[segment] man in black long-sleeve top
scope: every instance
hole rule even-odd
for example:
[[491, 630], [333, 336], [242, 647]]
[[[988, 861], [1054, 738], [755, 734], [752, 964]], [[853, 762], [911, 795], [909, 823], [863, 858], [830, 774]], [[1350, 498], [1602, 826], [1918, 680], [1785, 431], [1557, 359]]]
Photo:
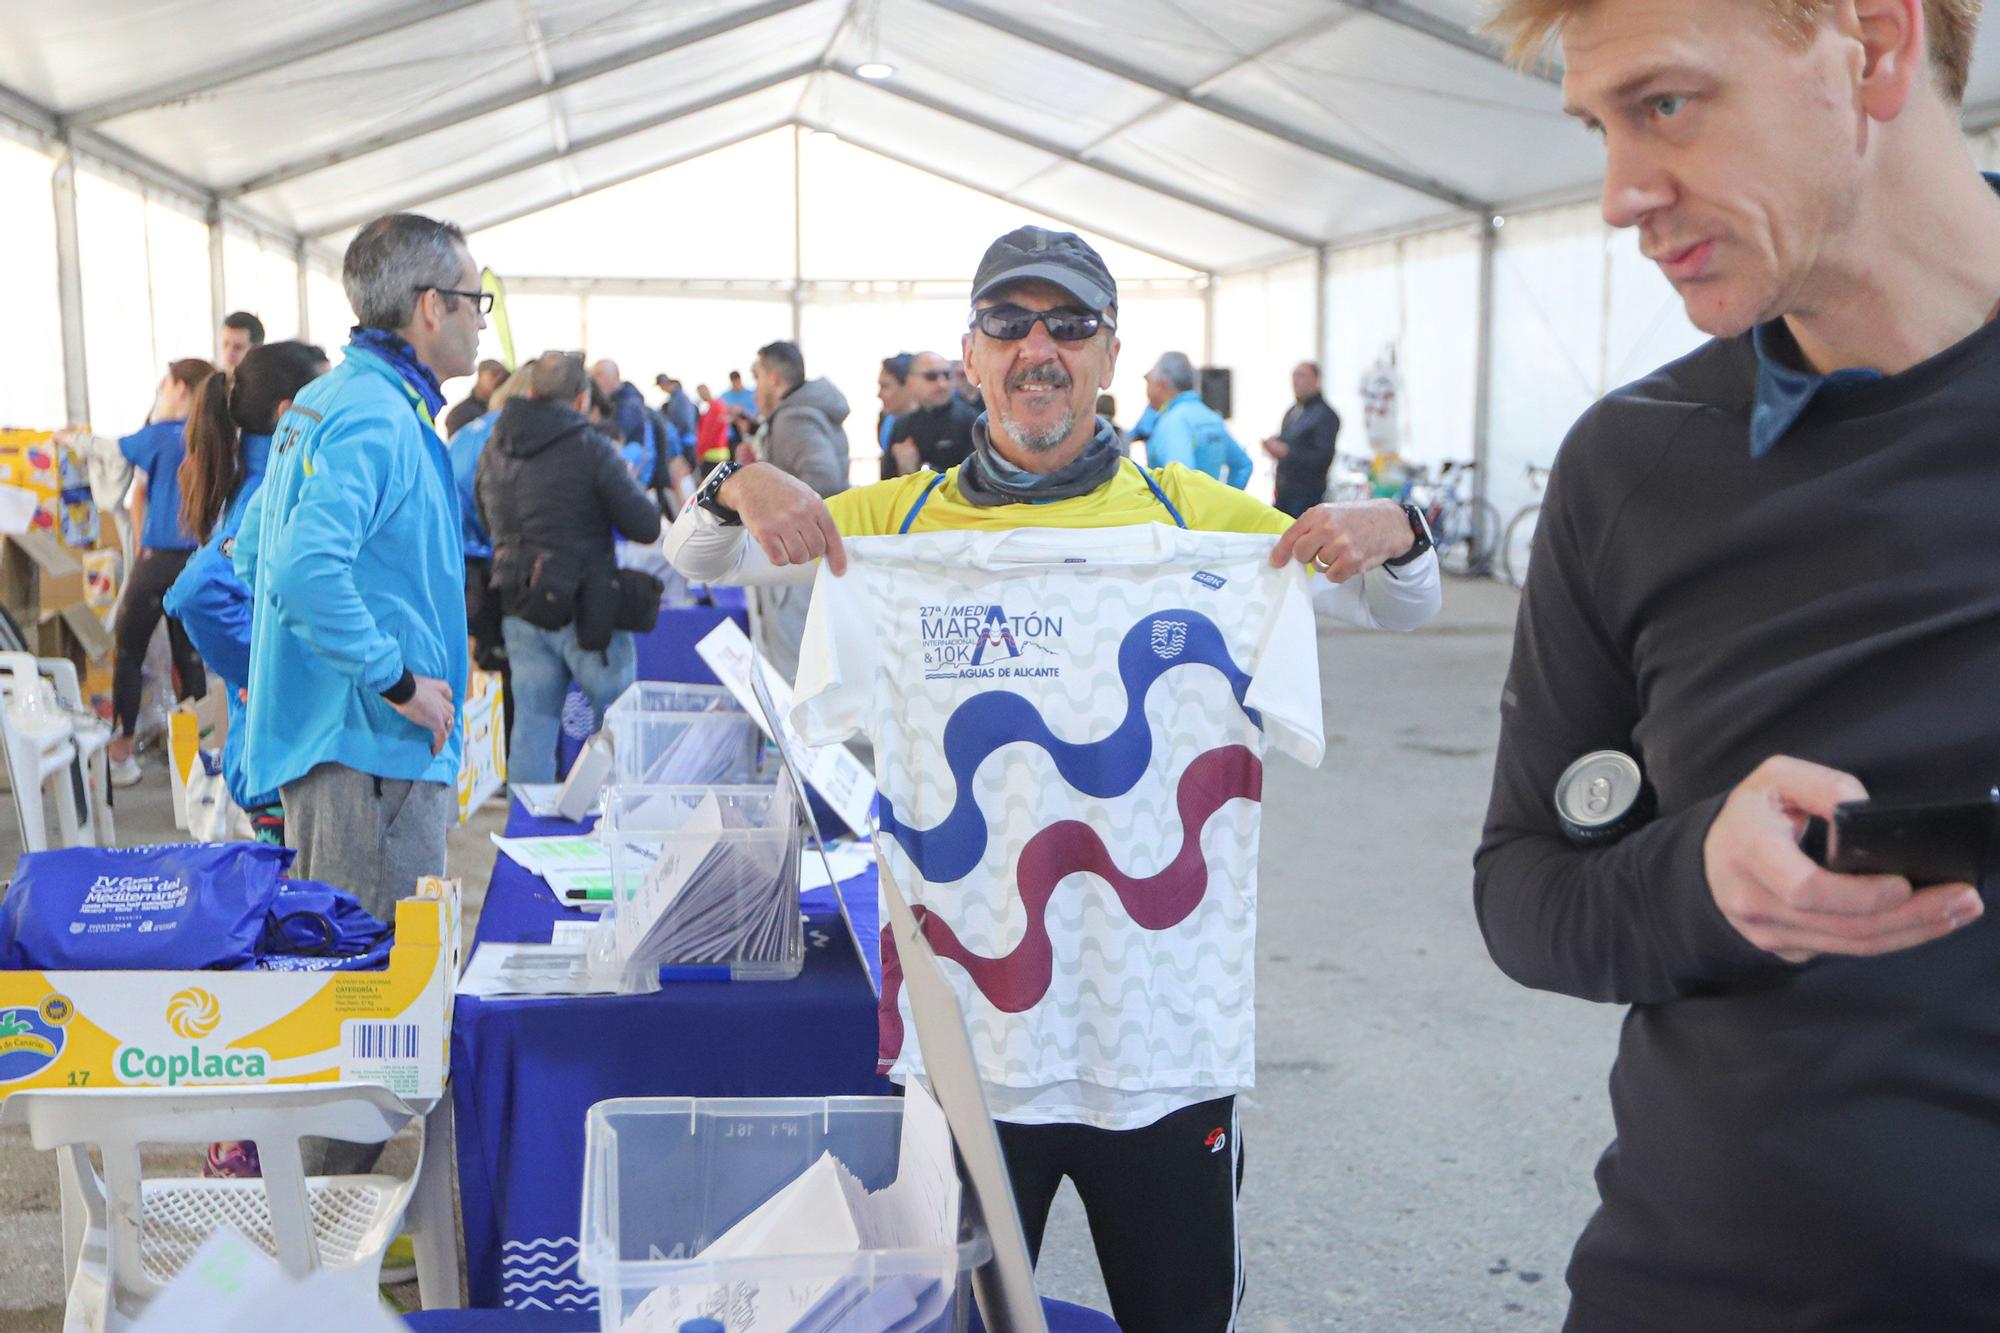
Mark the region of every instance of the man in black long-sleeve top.
[[1319, 365], [1307, 360], [1294, 367], [1291, 380], [1296, 401], [1284, 417], [1278, 434], [1263, 441], [1264, 451], [1277, 461], [1274, 507], [1296, 518], [1324, 499], [1340, 426], [1340, 417], [1322, 395]]
[[[1901, 801], [1982, 793], [2000, 777], [2000, 549], [1983, 540], [2000, 486], [2000, 181], [1981, 181], [1956, 129], [1975, 12], [1958, 0], [1853, 0], [1785, 27], [1766, 6], [1723, 0], [1598, 0], [1557, 16], [1570, 109], [1606, 137], [1606, 221], [1634, 228], [1711, 342], [1586, 412], [1562, 447], [1543, 508], [1502, 705], [1502, 738], [1474, 891], [1483, 932], [1497, 963], [1522, 984], [1630, 1006], [1610, 1087], [1617, 1137], [1596, 1172], [1602, 1205], [1581, 1236], [1569, 1272], [1572, 1330], [1964, 1329], [2000, 1322], [2000, 943], [1975, 886], [1838, 875], [1817, 867], [1797, 846], [1806, 819], [1865, 794]], [[1658, 816], [1609, 846], [1576, 847], [1559, 832], [1552, 792], [1569, 763], [1599, 748], [1634, 755], [1658, 795]], [[1549, 33], [1535, 0], [1509, 0], [1500, 22], [1530, 44]]]

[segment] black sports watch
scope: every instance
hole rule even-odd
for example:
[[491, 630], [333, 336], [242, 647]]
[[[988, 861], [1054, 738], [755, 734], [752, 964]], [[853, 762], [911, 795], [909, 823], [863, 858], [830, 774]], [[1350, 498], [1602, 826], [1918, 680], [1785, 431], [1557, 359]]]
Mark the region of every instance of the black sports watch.
[[723, 462], [712, 471], [695, 496], [695, 504], [712, 514], [723, 526], [742, 526], [742, 520], [740, 513], [724, 504], [717, 498], [722, 484], [740, 468], [740, 464], [732, 460]]
[[1384, 561], [1387, 568], [1399, 568], [1412, 563], [1434, 547], [1434, 539], [1422, 510], [1413, 504], [1405, 502], [1401, 507], [1410, 525], [1415, 540], [1410, 549], [1400, 556]]

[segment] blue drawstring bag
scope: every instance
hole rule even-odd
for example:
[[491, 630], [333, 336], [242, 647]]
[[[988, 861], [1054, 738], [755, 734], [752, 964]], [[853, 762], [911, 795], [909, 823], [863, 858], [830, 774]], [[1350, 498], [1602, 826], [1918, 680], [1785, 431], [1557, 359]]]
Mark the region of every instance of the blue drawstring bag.
[[306, 880], [283, 880], [271, 906], [252, 967], [262, 970], [306, 971], [375, 969], [385, 965], [394, 936], [390, 927], [367, 912], [353, 894], [330, 885]]
[[130, 848], [71, 848], [22, 854], [0, 908], [0, 967], [43, 970], [181, 970], [237, 968], [254, 958], [284, 871], [295, 857], [293, 850], [255, 843], [155, 845]]

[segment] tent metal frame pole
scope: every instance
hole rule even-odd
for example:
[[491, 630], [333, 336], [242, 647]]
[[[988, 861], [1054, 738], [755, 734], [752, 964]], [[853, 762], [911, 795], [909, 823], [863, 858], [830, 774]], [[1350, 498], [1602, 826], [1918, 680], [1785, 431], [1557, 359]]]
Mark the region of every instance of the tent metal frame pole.
[[310, 256], [306, 243], [302, 240], [294, 248], [293, 255], [296, 273], [297, 335], [300, 341], [309, 342], [314, 341], [308, 336], [311, 326], [309, 318], [309, 288]]
[[[562, 161], [565, 157], [583, 154], [811, 74], [818, 68], [816, 61], [806, 61], [733, 85], [689, 103], [680, 104], [643, 119], [573, 141], [565, 151], [544, 150], [469, 177], [428, 182], [420, 193], [414, 192], [375, 207], [363, 215], [352, 215], [312, 227], [310, 233], [314, 238], [336, 234], [381, 216], [500, 182], [531, 170]], [[537, 207], [547, 207], [566, 200], [556, 199]]]
[[1328, 357], [1329, 303], [1328, 287], [1330, 247], [1323, 245], [1314, 252], [1313, 361], [1316, 369], [1324, 366]]
[[1216, 353], [1216, 312], [1217, 278], [1213, 272], [1204, 273], [1205, 283], [1201, 291], [1202, 307], [1202, 365], [1209, 368], [1214, 365]]
[[[555, 71], [537, 26], [531, 42], [531, 54], [539, 53], [538, 70], [545, 71], [532, 83], [520, 85], [470, 103], [280, 164], [222, 189], [221, 193], [227, 200], [274, 187], [471, 121], [581, 84], [688, 47], [718, 35], [793, 10], [809, 0], [770, 0], [753, 8], [709, 20], [656, 41], [564, 71]], [[533, 22], [530, 9], [526, 21]]]
[[795, 122], [792, 126], [792, 175], [794, 211], [792, 285], [790, 296], [791, 322], [791, 337], [795, 345], [802, 342], [803, 314], [803, 236], [802, 143], [805, 130]]
[[1353, 8], [1486, 61], [1498, 64], [1525, 77], [1561, 87], [1562, 70], [1552, 54], [1537, 62], [1517, 66], [1500, 47], [1450, 21], [1403, 0], [1341, 0]]
[[1495, 309], [1495, 265], [1498, 231], [1490, 214], [1482, 221], [1479, 237], [1478, 290], [1473, 453], [1475, 503], [1482, 506], [1487, 502], [1491, 486], [1491, 447], [1490, 430], [1493, 364], [1492, 351]]
[[1128, 62], [1088, 49], [1000, 12], [976, 0], [928, 0], [931, 4], [987, 27], [1174, 100], [1198, 108], [1243, 127], [1256, 130], [1360, 172], [1470, 212], [1487, 212], [1485, 203], [1448, 184], [1276, 120], [1212, 94], [1179, 85]]
[[1258, 233], [1285, 241], [1302, 250], [1320, 245], [1322, 239], [1181, 188], [1156, 177], [1089, 156], [1021, 128], [996, 121], [909, 88], [869, 80], [834, 66], [830, 71], [854, 82], [1058, 159], [1099, 172]]
[[229, 312], [226, 289], [225, 227], [219, 205], [211, 205], [208, 217], [208, 246], [210, 298], [212, 309], [211, 326], [214, 331], [215, 362], [221, 362], [221, 321]]
[[[839, 131], [841, 139], [850, 145], [890, 161], [991, 198], [1023, 208], [1081, 231], [1087, 231], [1199, 274], [1205, 271], [1205, 265], [1191, 258], [1162, 250], [1156, 245], [1052, 209], [1041, 203], [1030, 203], [991, 183], [980, 183], [971, 177], [922, 162], [847, 131]], [[806, 128], [829, 131], [830, 127], [805, 119]]]
[[89, 397], [74, 157], [65, 141], [51, 176], [66, 411], [70, 425], [90, 421]]
[[480, 0], [406, 0], [372, 20], [342, 21], [318, 34], [253, 53], [246, 57], [159, 85], [78, 109], [64, 118], [66, 124], [81, 129], [124, 115], [168, 105], [281, 70], [311, 57], [337, 51], [484, 2]]

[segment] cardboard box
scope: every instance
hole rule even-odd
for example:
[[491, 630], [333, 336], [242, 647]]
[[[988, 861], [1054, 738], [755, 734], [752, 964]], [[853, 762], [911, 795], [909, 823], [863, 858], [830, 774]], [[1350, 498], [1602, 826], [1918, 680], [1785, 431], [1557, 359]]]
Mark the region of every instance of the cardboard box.
[[102, 526], [89, 484], [87, 463], [78, 455], [56, 443], [51, 432], [19, 429], [0, 429], [0, 482], [34, 493], [37, 503], [32, 530], [59, 537], [62, 543], [75, 549], [89, 549], [97, 544]]
[[410, 1101], [433, 1101], [445, 1093], [454, 987], [459, 967], [459, 887], [456, 881], [426, 878], [396, 909], [397, 936], [386, 970], [371, 972], [142, 971], [0, 971], [0, 1098], [24, 1088], [235, 1085], [360, 1081], [383, 1085]]
[[86, 605], [86, 584], [82, 562], [50, 534], [38, 531], [7, 536], [0, 552], [0, 595], [26, 631], [31, 624], [50, 619], [71, 605]]
[[458, 781], [459, 815], [461, 825], [490, 797], [500, 792], [506, 784], [506, 733], [502, 683], [498, 673], [473, 672], [468, 685], [468, 698], [462, 713], [465, 739]]

